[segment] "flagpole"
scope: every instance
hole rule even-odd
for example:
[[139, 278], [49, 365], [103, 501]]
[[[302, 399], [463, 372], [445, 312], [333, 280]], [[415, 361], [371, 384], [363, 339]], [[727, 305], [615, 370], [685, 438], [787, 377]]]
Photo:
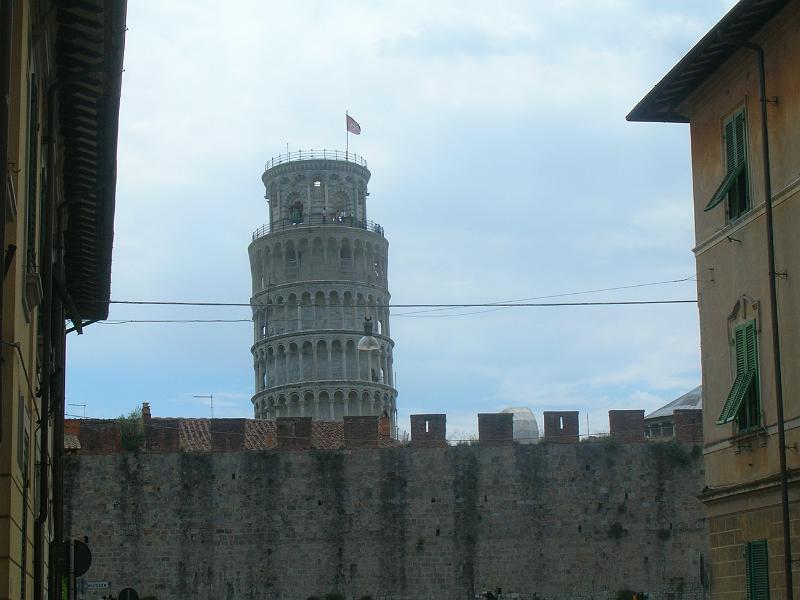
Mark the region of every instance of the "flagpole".
[[347, 118], [349, 115], [348, 111], [346, 109], [346, 160], [348, 159], [349, 149], [349, 129], [348, 125]]

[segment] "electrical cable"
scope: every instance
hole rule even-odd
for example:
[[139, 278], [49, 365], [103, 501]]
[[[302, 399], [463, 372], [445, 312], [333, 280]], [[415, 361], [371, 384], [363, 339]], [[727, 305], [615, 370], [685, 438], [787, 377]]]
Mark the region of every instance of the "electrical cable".
[[[423, 318], [441, 318], [480, 314], [516, 307], [573, 307], [596, 306], [625, 306], [648, 305], [685, 304], [695, 304], [697, 300], [655, 300], [651, 301], [617, 301], [557, 303], [477, 304], [428, 305], [422, 304], [389, 305], [385, 308], [396, 307], [432, 307], [452, 309], [461, 308], [492, 307], [487, 310], [441, 315], [392, 315], [393, 317], [402, 316], [413, 316]], [[96, 321], [102, 325], [115, 325], [145, 323], [167, 323], [171, 324], [184, 323], [196, 324], [201, 323], [252, 323], [253, 319], [125, 319], [123, 320], [112, 320]], [[296, 322], [298, 319], [277, 319], [271, 318], [270, 323], [283, 322]], [[126, 302], [130, 304], [164, 304], [153, 302]], [[302, 305], [306, 307], [321, 307], [330, 308], [330, 305]], [[197, 305], [192, 303], [182, 303], [179, 305]], [[228, 304], [219, 304], [219, 306], [232, 306]], [[287, 307], [290, 305], [281, 305]]]
[[126, 319], [124, 320], [110, 320], [98, 321], [99, 324], [106, 325], [116, 325], [136, 323], [221, 323], [253, 323], [253, 319], [177, 319], [173, 320], [167, 319]]
[[[588, 290], [576, 292], [562, 293], [511, 300], [500, 301], [495, 304], [525, 302], [588, 294], [638, 288], [652, 286], [686, 282], [696, 279], [696, 275], [692, 275], [679, 279], [654, 282]], [[407, 313], [399, 313], [392, 316], [414, 316], [420, 313], [429, 312], [434, 312], [447, 309], [438, 308], [418, 311], [414, 311]], [[483, 312], [491, 312], [489, 311], [480, 311]]]
[[[486, 307], [496, 307], [503, 308], [517, 306], [555, 306], [588, 305], [593, 303], [534, 303], [530, 301], [587, 294], [685, 282], [692, 280], [696, 277], [692, 275], [684, 278], [654, 282], [555, 294], [503, 301], [478, 303], [414, 303], [392, 304], [385, 305], [386, 308], [417, 308], [432, 309], [418, 312], [430, 312], [455, 308]], [[128, 300], [95, 300], [94, 303], [107, 304], [135, 305], [186, 306], [231, 307], [242, 307], [261, 308], [268, 305], [263, 303], [256, 303], [195, 301]], [[626, 304], [696, 302], [696, 300], [660, 300], [656, 301], [608, 302], [594, 304]], [[297, 304], [291, 306], [312, 307], [328, 307], [328, 304]], [[394, 316], [402, 316], [416, 313], [402, 313]]]

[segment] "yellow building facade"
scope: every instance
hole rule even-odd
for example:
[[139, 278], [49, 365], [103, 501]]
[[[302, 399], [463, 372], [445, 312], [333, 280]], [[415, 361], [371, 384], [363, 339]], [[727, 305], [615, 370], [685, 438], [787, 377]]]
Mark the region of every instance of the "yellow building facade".
[[[699, 310], [700, 316], [704, 406], [704, 447], [706, 488], [702, 493], [710, 523], [712, 597], [722, 600], [797, 597], [800, 593], [800, 451], [800, 169], [800, 1], [744, 0], [738, 3], [627, 116], [632, 121], [690, 123]], [[771, 187], [775, 272], [770, 273], [766, 193], [765, 183]], [[780, 446], [776, 364], [781, 365], [784, 444]], [[762, 50], [767, 119], [762, 118], [758, 48]], [[787, 590], [787, 545], [794, 555], [792, 593]], [[772, 326], [771, 277], [774, 281], [778, 328]], [[768, 147], [765, 151], [762, 127], [766, 120]], [[778, 332], [779, 351], [776, 359], [773, 330]], [[765, 179], [765, 154], [769, 163], [769, 180]]]
[[56, 3], [43, 0], [0, 0], [0, 208], [4, 225], [1, 238], [3, 274], [0, 290], [2, 317], [0, 331], [0, 600], [62, 598], [62, 576], [67, 570], [61, 562], [61, 459], [63, 452], [65, 333], [107, 316], [109, 292], [116, 170], [116, 145], [126, 8], [125, 1], [90, 0], [79, 3]]

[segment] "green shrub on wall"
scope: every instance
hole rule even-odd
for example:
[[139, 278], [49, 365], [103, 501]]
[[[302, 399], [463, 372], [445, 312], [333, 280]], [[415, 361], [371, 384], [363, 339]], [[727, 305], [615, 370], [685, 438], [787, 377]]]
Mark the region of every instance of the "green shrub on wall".
[[696, 445], [689, 450], [686, 445], [680, 444], [674, 441], [660, 442], [649, 444], [650, 449], [660, 458], [671, 464], [683, 468], [687, 468], [693, 461], [702, 457], [702, 449]]
[[122, 415], [117, 418], [117, 422], [120, 433], [120, 441], [123, 448], [129, 451], [136, 451], [141, 447], [145, 439], [141, 408], [133, 409], [128, 415]]

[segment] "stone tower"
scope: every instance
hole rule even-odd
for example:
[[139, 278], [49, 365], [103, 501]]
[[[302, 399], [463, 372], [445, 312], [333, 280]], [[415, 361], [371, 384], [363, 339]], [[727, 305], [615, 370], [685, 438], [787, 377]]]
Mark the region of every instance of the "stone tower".
[[[269, 206], [269, 223], [254, 232], [249, 249], [251, 270], [254, 331], [253, 355], [255, 375], [254, 417], [270, 420], [282, 416], [309, 416], [316, 420], [341, 420], [345, 416], [389, 416], [393, 432], [396, 421], [396, 391], [393, 386], [393, 342], [390, 336], [387, 274], [388, 244], [381, 226], [367, 219], [367, 185], [371, 175], [363, 158], [355, 154], [332, 151], [301, 151], [274, 157], [266, 166], [262, 177]], [[380, 350], [368, 352], [357, 350], [367, 316], [371, 319]]]

